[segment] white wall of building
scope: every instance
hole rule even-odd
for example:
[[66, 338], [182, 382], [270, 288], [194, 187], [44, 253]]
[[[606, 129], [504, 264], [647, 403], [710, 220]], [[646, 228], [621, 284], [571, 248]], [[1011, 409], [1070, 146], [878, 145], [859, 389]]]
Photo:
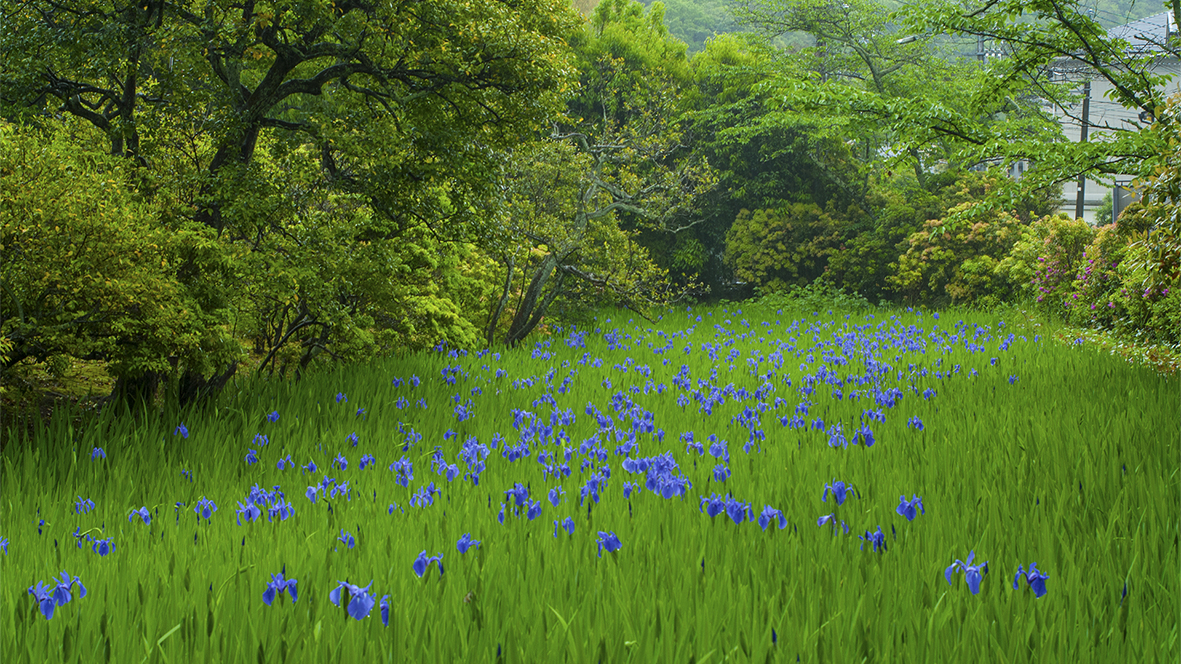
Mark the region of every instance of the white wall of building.
[[[1092, 72], [1068, 69], [1065, 74], [1069, 81], [1078, 81], [1081, 94], [1085, 80], [1090, 79], [1090, 91], [1088, 141], [1102, 140], [1102, 135], [1119, 129], [1134, 130], [1134, 123], [1139, 121], [1139, 109], [1127, 109], [1109, 97], [1111, 83]], [[1149, 40], [1164, 41], [1168, 34], [1177, 35], [1177, 28], [1168, 11], [1108, 30], [1110, 35], [1128, 40], [1134, 48], [1150, 49]], [[1112, 191], [1111, 183], [1087, 180], [1084, 185], [1084, 220], [1097, 225], [1110, 223], [1110, 219], [1096, 219], [1096, 212], [1106, 195]], [[1161, 57], [1154, 64], [1154, 72], [1160, 74], [1171, 74], [1175, 77], [1162, 88], [1167, 97], [1181, 92], [1181, 61], [1174, 57]], [[1073, 141], [1081, 140], [1082, 125], [1079, 120], [1083, 114], [1081, 102], [1064, 113], [1057, 112], [1066, 138]], [[1063, 201], [1059, 211], [1075, 217], [1078, 194], [1078, 184], [1068, 182], [1063, 185]], [[1131, 175], [1115, 176], [1116, 182], [1128, 183], [1133, 179]]]

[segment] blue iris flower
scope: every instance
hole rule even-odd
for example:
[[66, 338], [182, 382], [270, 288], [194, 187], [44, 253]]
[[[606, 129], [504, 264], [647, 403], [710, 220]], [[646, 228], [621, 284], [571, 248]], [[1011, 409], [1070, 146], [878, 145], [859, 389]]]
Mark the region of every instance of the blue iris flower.
[[904, 494], [900, 498], [900, 504], [896, 507], [896, 512], [911, 521], [915, 518], [916, 514], [916, 506], [919, 512], [925, 514], [921, 498], [914, 494], [911, 501], [906, 501]]
[[[836, 535], [836, 519], [834, 514], [829, 514], [818, 518], [817, 523], [818, 527], [822, 527], [831, 522], [833, 525], [833, 534]], [[849, 531], [849, 526], [843, 521], [841, 521], [841, 525], [846, 535]]]
[[258, 462], [258, 458], [254, 449], [249, 449], [247, 454], [244, 458], [248, 465], [250, 465]]
[[294, 509], [290, 502], [281, 497], [277, 500], [273, 506], [271, 506], [268, 511], [268, 518], [271, 519], [277, 514], [282, 522], [294, 513]]
[[63, 571], [61, 581], [57, 583], [56, 587], [46, 587], [43, 581], [38, 581], [35, 587], [31, 585], [27, 591], [37, 599], [40, 609], [47, 620], [52, 618], [56, 607], [61, 606], [72, 600], [70, 589], [76, 582], [80, 589], [79, 597], [85, 597], [88, 591], [82, 584], [80, 578], [71, 576]]
[[369, 589], [372, 585], [372, 581], [368, 586], [362, 588], [346, 582], [338, 581], [339, 586], [330, 593], [330, 599], [336, 606], [341, 606], [342, 589], [347, 589], [349, 596], [346, 609], [348, 615], [358, 620], [367, 617], [376, 602], [368, 593]]
[[728, 496], [725, 506], [726, 513], [736, 524], [740, 524], [750, 516], [750, 520], [754, 520], [753, 514], [750, 514], [750, 508], [749, 504], [740, 502]]
[[529, 490], [520, 482], [516, 482], [512, 488], [504, 492], [504, 499], [507, 500], [511, 497], [516, 501], [516, 507], [524, 507], [529, 501]]
[[855, 445], [859, 438], [866, 447], [872, 447], [875, 442], [875, 438], [871, 429], [866, 424], [856, 430], [854, 441]]
[[468, 549], [474, 546], [478, 546], [482, 541], [473, 541], [471, 538], [470, 533], [466, 533], [457, 541], [457, 549], [462, 554], [466, 553]]
[[720, 442], [716, 442], [711, 444], [708, 451], [715, 458], [719, 458], [727, 462], [729, 461], [729, 456], [726, 441], [722, 441]]
[[7, 556], [9, 540], [3, 537], [0, 537], [0, 549], [2, 549]]
[[383, 595], [379, 604], [383, 626], [388, 627], [389, 613], [388, 595]]
[[343, 401], [347, 403], [347, 396], [343, 393], [338, 393], [335, 398], [336, 398], [336, 403], [340, 403]]
[[709, 517], [714, 518], [720, 513], [725, 510], [726, 503], [724, 498], [715, 494], [711, 494], [710, 498], [702, 497], [699, 507], [699, 512], [703, 509]]
[[951, 578], [954, 571], [958, 569], [963, 571], [972, 594], [978, 594], [983, 575], [987, 573], [987, 561], [981, 565], [975, 566], [971, 565], [974, 558], [974, 551], [970, 551], [966, 561], [955, 560], [945, 571], [945, 577], [950, 585], [952, 582]]
[[414, 561], [412, 565], [413, 570], [417, 576], [421, 578], [425, 573], [430, 564], [437, 561], [439, 566], [440, 576], [444, 573], [442, 559], [443, 553], [428, 558], [424, 549]]
[[609, 553], [616, 551], [621, 548], [621, 543], [614, 532], [604, 532], [600, 531], [598, 534], [598, 557], [600, 557], [604, 548]]
[[207, 499], [203, 496], [198, 502], [197, 506], [193, 510], [198, 514], [199, 518], [203, 516], [206, 520], [210, 519], [212, 513], [217, 511], [217, 507], [212, 501]]
[[828, 493], [831, 490], [837, 505], [840, 506], [847, 499], [850, 486], [843, 482], [834, 480], [831, 484], [825, 484], [822, 496], [822, 501], [826, 501]]
[[93, 510], [95, 505], [91, 499], [82, 500], [80, 496], [77, 499], [75, 507], [76, 514], [86, 514]]
[[409, 483], [413, 480], [413, 463], [403, 455], [400, 460], [390, 465], [389, 469], [398, 474], [394, 481], [404, 487], [408, 487]]
[[349, 549], [354, 548], [355, 544], [355, 540], [353, 536], [342, 529], [341, 531], [341, 535], [338, 540], [347, 545]]
[[786, 520], [781, 511], [773, 508], [767, 504], [758, 518], [758, 522], [761, 528], [765, 531], [773, 519], [778, 518], [780, 529], [784, 529], [787, 524]]
[[92, 460], [100, 457], [104, 459], [106, 458], [106, 454], [104, 450], [95, 446], [92, 451]]
[[297, 590], [296, 588], [297, 580], [293, 579], [285, 579], [285, 564], [282, 570], [279, 574], [272, 574], [272, 580], [267, 584], [267, 588], [263, 594], [263, 602], [270, 607], [277, 594], [281, 595], [284, 591], [290, 594], [293, 603], [297, 602]]
[[275, 422], [279, 419], [280, 415], [277, 411], [273, 411], [267, 415], [267, 419], [271, 422]]
[[261, 510], [252, 502], [248, 499], [247, 504], [243, 505], [240, 501], [238, 503], [239, 509], [235, 510], [237, 515], [237, 523], [241, 526], [241, 519], [244, 515], [248, 523], [258, 519], [261, 515]]
[[575, 528], [575, 522], [568, 516], [564, 521], [560, 523], [556, 519], [554, 522], [554, 536], [556, 539], [558, 528], [560, 527], [566, 530], [571, 536], [574, 532]]
[[184, 438], [187, 439], [189, 432], [187, 428], [182, 421], [174, 431], [174, 435], [180, 435]]
[[847, 447], [848, 442], [843, 432], [842, 426], [840, 422], [834, 422], [829, 428], [827, 432], [830, 436], [829, 443], [830, 447]]
[[1029, 586], [1035, 592], [1035, 598], [1039, 598], [1046, 594], [1045, 580], [1049, 577], [1036, 569], [1036, 563], [1031, 563], [1028, 568], [1028, 572], [1023, 571], [1022, 566], [1019, 566], [1013, 585], [1014, 590], [1019, 589], [1019, 581], [1024, 575]]
[[561, 499], [561, 495], [564, 495], [564, 489], [559, 486], [553, 488], [549, 493], [549, 500], [554, 507], [558, 506]]
[[721, 482], [725, 482], [729, 477], [731, 473], [730, 469], [723, 464], [718, 464], [713, 471], [713, 476], [716, 481]]
[[92, 545], [92, 551], [97, 552], [102, 558], [114, 551], [113, 538], [108, 538], [106, 539], [99, 539], [94, 541]]
[[879, 551], [884, 552], [886, 549], [884, 534], [881, 530], [880, 526], [878, 526], [876, 532], [866, 531], [864, 535], [858, 537], [863, 540], [862, 549], [864, 548], [864, 542], [868, 542], [871, 543], [875, 552]]
[[623, 494], [625, 499], [629, 499], [632, 492], [639, 486], [638, 482], [623, 482]]
[[150, 514], [145, 505], [138, 510], [132, 510], [129, 516], [129, 523], [133, 520], [134, 516], [139, 515], [144, 523], [150, 525], [151, 519]]

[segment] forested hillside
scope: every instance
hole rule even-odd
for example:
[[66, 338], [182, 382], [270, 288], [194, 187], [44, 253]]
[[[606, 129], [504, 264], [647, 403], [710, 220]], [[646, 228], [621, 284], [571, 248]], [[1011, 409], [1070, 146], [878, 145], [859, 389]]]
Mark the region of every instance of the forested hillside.
[[[740, 0], [666, 0], [665, 5], [665, 21], [673, 35], [687, 44], [690, 52], [694, 53], [703, 49], [706, 41], [713, 36], [746, 30], [734, 17], [734, 9], [749, 4]], [[1089, 13], [1102, 27], [1109, 28], [1136, 20], [1163, 10], [1160, 3], [1150, 0], [1092, 0], [1078, 5], [1082, 10]], [[888, 0], [880, 4], [888, 11], [902, 10], [909, 4], [921, 4], [895, 0]], [[575, 0], [575, 6], [588, 15], [593, 8], [596, 0]], [[798, 33], [790, 36], [785, 42], [807, 41], [807, 33]], [[644, 0], [645, 7], [657, 0]]]

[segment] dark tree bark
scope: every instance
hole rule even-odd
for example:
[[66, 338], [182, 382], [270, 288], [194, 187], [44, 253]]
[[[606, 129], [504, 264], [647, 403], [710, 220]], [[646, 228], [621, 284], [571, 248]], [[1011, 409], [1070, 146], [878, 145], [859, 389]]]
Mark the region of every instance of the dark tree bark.
[[[541, 321], [548, 310], [549, 306], [559, 293], [565, 273], [557, 270], [560, 262], [557, 256], [549, 253], [535, 270], [529, 286], [515, 314], [504, 342], [510, 347], [516, 347]], [[546, 293], [546, 285], [550, 286]], [[555, 282], [550, 284], [551, 278]]]
[[108, 403], [112, 403], [116, 405], [124, 405], [133, 413], [144, 411], [154, 403], [157, 390], [164, 378], [163, 374], [153, 371], [148, 371], [136, 376], [125, 376], [118, 378], [108, 399]]

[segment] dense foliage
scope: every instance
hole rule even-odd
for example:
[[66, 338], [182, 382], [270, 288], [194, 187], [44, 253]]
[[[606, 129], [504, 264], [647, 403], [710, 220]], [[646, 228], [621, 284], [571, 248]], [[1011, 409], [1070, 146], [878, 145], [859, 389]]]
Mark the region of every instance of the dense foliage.
[[[987, 3], [753, 0], [723, 9], [716, 3], [686, 4], [613, 0], [571, 7], [565, 0], [393, 2], [123, 2], [34, 0], [4, 7], [0, 77], [0, 347], [4, 382], [36, 364], [61, 374], [76, 360], [100, 361], [117, 380], [116, 396], [135, 402], [165, 393], [185, 403], [212, 395], [240, 369], [301, 377], [310, 366], [432, 346], [516, 345], [554, 319], [578, 319], [597, 306], [621, 306], [645, 317], [650, 306], [684, 298], [737, 297], [816, 285], [876, 302], [989, 304], [1023, 299], [1072, 321], [1169, 342], [1178, 341], [1177, 113], [1163, 97], [1151, 56], [1131, 53], [1073, 0]], [[1093, 69], [1117, 89], [1113, 101], [1153, 119], [1085, 144], [1062, 140], [1061, 126], [1033, 98], [1064, 111], [1077, 97], [1076, 85], [1033, 74], [1064, 59]], [[1128, 209], [1117, 228], [1089, 229], [1051, 215], [1063, 181], [1118, 172], [1140, 174], [1145, 201]], [[985, 170], [1017, 160], [1033, 164], [1019, 180]], [[970, 52], [979, 38], [1009, 54], [983, 63]], [[1160, 43], [1159, 52], [1176, 55], [1176, 43]], [[1107, 14], [1132, 11], [1108, 2]]]

